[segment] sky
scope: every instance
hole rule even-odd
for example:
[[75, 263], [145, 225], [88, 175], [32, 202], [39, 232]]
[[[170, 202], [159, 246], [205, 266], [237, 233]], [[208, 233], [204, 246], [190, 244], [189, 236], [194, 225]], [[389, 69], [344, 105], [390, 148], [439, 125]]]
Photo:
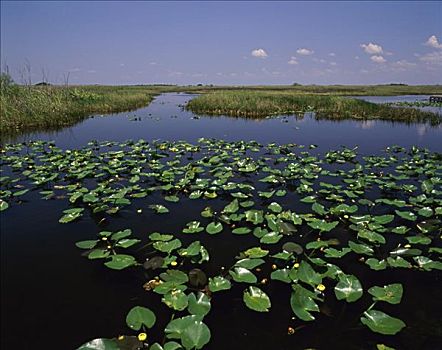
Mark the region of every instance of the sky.
[[27, 63], [31, 68], [32, 83], [41, 81], [44, 73], [52, 83], [64, 83], [68, 76], [70, 84], [146, 84], [161, 83], [185, 85], [194, 84], [244, 85], [257, 84], [376, 84], [395, 83], [418, 84], [442, 84], [442, 1], [412, 1], [334, 2], [268, 1], [251, 2], [167, 1], [159, 2], [79, 1], [75, 2], [51, 1], [1, 1], [1, 56], [2, 70], [8, 69], [13, 78], [20, 83], [30, 75], [24, 69]]

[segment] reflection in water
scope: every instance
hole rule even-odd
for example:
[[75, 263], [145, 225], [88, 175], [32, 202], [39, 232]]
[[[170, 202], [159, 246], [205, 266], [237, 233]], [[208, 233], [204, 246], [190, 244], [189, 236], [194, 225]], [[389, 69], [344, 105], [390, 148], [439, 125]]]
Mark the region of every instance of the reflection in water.
[[189, 100], [197, 96], [189, 94], [167, 93], [159, 96], [147, 107], [134, 111], [90, 118], [76, 125], [59, 130], [3, 136], [3, 142], [20, 142], [38, 139], [55, 141], [58, 146], [63, 148], [82, 147], [92, 140], [104, 141], [109, 140], [119, 141], [144, 139], [181, 140], [196, 142], [200, 137], [225, 139], [229, 141], [248, 140], [255, 140], [262, 143], [282, 143], [317, 144], [323, 149], [339, 147], [343, 145], [350, 147], [358, 146], [365, 152], [375, 153], [392, 144], [408, 147], [413, 145], [427, 147], [435, 151], [442, 151], [442, 130], [440, 126], [418, 123], [410, 123], [375, 120], [353, 120], [327, 119], [312, 112], [301, 115], [293, 115], [279, 116], [266, 119], [258, 119], [218, 116], [197, 116], [183, 108]]
[[368, 121], [362, 121], [361, 124], [361, 128], [364, 129], [369, 130], [367, 129], [372, 129], [375, 125], [375, 121], [371, 120], [366, 120]]
[[[349, 97], [363, 100], [374, 103], [389, 103], [408, 102], [412, 103], [417, 102], [428, 102], [430, 95], [401, 95], [399, 96], [349, 96]], [[419, 109], [423, 111], [431, 112], [442, 116], [442, 107], [431, 106], [427, 106], [421, 107], [414, 106], [409, 108], [415, 108]]]

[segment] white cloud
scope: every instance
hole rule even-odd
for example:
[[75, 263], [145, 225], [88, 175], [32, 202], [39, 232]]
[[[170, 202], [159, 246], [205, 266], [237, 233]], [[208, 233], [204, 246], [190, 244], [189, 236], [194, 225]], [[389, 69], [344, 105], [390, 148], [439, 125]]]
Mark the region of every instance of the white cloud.
[[124, 67], [125, 65], [125, 63], [120, 63], [120, 67]]
[[364, 51], [368, 54], [374, 55], [383, 53], [383, 49], [381, 46], [370, 42], [369, 44], [363, 44], [359, 45], [364, 49]]
[[395, 67], [400, 68], [405, 68], [403, 69], [410, 68], [416, 66], [416, 63], [410, 62], [409, 62], [406, 60], [400, 60], [393, 63], [391, 64]]
[[336, 54], [332, 52], [328, 54], [330, 55], [328, 56], [335, 57], [336, 55]]
[[401, 72], [403, 72], [411, 69], [418, 65], [417, 64], [413, 62], [410, 62], [404, 59], [391, 63], [391, 67], [392, 71]]
[[256, 49], [252, 50], [251, 55], [255, 57], [261, 58], [265, 58], [269, 56], [268, 55], [266, 51], [264, 49], [260, 48], [258, 49]]
[[386, 61], [386, 59], [382, 56], [378, 55], [374, 55], [370, 57], [371, 60], [376, 63], [385, 63]]
[[361, 58], [359, 56], [355, 56], [354, 58], [355, 60], [359, 60]]
[[295, 56], [292, 56], [288, 62], [288, 64], [293, 65], [297, 65], [298, 63], [298, 62]]
[[300, 55], [311, 55], [315, 52], [313, 50], [305, 48], [301, 48], [297, 49], [296, 53]]
[[425, 44], [426, 45], [434, 48], [441, 49], [442, 49], [442, 45], [440, 42], [439, 44], [438, 38], [434, 35], [433, 35], [429, 37]]
[[153, 65], [157, 65], [157, 62], [151, 62], [148, 64]]
[[68, 72], [79, 72], [82, 70], [80, 68], [76, 67], [69, 69]]
[[87, 73], [96, 73], [96, 70], [88, 70]]
[[430, 64], [442, 65], [442, 51], [437, 51], [429, 53], [428, 53], [419, 57], [419, 60], [425, 63]]
[[335, 62], [330, 62], [329, 64], [332, 66], [336, 66], [338, 64]]

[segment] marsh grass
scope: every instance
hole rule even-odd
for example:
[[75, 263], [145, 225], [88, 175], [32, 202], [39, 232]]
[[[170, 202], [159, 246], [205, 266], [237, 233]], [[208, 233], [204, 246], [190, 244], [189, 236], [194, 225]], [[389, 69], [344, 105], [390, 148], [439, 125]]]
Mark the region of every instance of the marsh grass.
[[22, 86], [10, 84], [1, 85], [1, 100], [0, 121], [3, 132], [14, 130], [29, 130], [41, 128], [51, 128], [71, 125], [83, 119], [92, 114], [101, 113], [115, 113], [139, 108], [148, 104], [156, 93], [155, 91], [140, 87], [84, 86], [80, 87], [42, 86]]
[[319, 118], [340, 119], [359, 119], [363, 120], [374, 119], [392, 120], [410, 122], [419, 122], [428, 121], [434, 124], [440, 123], [440, 118], [432, 113], [410, 108], [393, 107], [371, 103], [366, 101], [339, 96], [329, 95], [300, 94], [286, 91], [261, 91], [243, 90], [241, 91], [221, 91], [211, 92], [200, 96], [190, 101], [186, 108], [197, 114], [218, 115], [224, 115], [242, 117], [261, 118], [273, 115], [296, 114], [296, 113], [315, 112]]
[[128, 111], [148, 105], [155, 95], [166, 92], [180, 92], [199, 93], [204, 95], [191, 101], [188, 108], [195, 112], [214, 115], [225, 114], [235, 116], [260, 118], [267, 115], [309, 111], [316, 111], [319, 118], [324, 112], [329, 118], [340, 119], [367, 119], [376, 118], [393, 120], [412, 121], [434, 120], [435, 124], [440, 121], [431, 114], [409, 109], [383, 107], [365, 102], [340, 98], [341, 95], [392, 95], [415, 94], [442, 94], [442, 86], [417, 86], [395, 85], [353, 86], [341, 85], [319, 86], [315, 85], [273, 86], [215, 86], [211, 85], [197, 86], [157, 85], [115, 86], [25, 86], [14, 84], [7, 74], [1, 74], [0, 89], [0, 118], [1, 134], [7, 134], [38, 130], [53, 130], [72, 125], [93, 114], [104, 114]]

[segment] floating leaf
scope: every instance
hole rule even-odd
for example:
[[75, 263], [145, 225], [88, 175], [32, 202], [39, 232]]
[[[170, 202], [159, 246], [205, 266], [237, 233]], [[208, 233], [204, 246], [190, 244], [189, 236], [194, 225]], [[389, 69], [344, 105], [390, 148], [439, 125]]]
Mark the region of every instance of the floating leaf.
[[239, 267], [235, 267], [233, 271], [229, 271], [229, 273], [236, 282], [252, 283], [256, 283], [257, 279], [255, 275], [249, 270], [245, 268]]
[[96, 240], [86, 240], [84, 241], [80, 241], [75, 243], [75, 244], [78, 248], [85, 249], [91, 249], [95, 247], [97, 245], [98, 241]]
[[235, 264], [235, 266], [242, 267], [248, 269], [252, 269], [257, 267], [258, 266], [262, 265], [265, 261], [262, 259], [256, 259], [246, 258], [244, 259], [238, 260]]
[[181, 247], [181, 241], [178, 239], [173, 239], [175, 240], [164, 242], [166, 241], [158, 241], [153, 244], [153, 247], [158, 250], [165, 253], [171, 253], [172, 251]]
[[394, 335], [406, 326], [402, 320], [392, 317], [385, 313], [381, 311], [376, 310], [372, 310], [366, 311], [361, 318], [362, 323], [367, 326], [374, 332], [380, 333], [386, 335]]
[[111, 257], [111, 261], [105, 262], [105, 265], [110, 268], [113, 269], [117, 270], [121, 270], [130, 266], [136, 265], [136, 261], [134, 257], [129, 255], [122, 254], [118, 254], [116, 255], [112, 255]]
[[232, 233], [240, 235], [247, 234], [251, 232], [251, 229], [250, 229], [246, 227], [239, 227], [234, 229], [233, 228]]
[[145, 307], [139, 306], [134, 306], [129, 312], [126, 317], [126, 324], [131, 328], [135, 330], [140, 330], [143, 324], [148, 328], [152, 328], [156, 321], [156, 317], [154, 313], [149, 309]]
[[221, 276], [217, 276], [213, 278], [209, 278], [209, 288], [211, 292], [216, 292], [224, 290], [227, 290], [231, 288], [231, 284], [230, 281], [225, 278]]
[[72, 221], [73, 221], [81, 216], [82, 216], [82, 212], [84, 211], [84, 208], [71, 208], [73, 209], [64, 210], [63, 213], [66, 214], [62, 216], [59, 220], [60, 223], [68, 223]]
[[280, 213], [282, 211], [282, 207], [277, 203], [276, 202], [272, 202], [268, 207], [268, 209], [274, 212], [275, 213]]
[[414, 213], [407, 211], [403, 211], [395, 210], [395, 213], [401, 217], [407, 220], [414, 221], [418, 218], [417, 217]]
[[188, 299], [188, 310], [191, 314], [202, 317], [209, 313], [209, 312], [211, 308], [210, 300], [206, 294], [200, 292], [199, 291], [197, 296], [193, 293], [189, 294]]
[[182, 290], [178, 289], [174, 289], [165, 294], [162, 300], [168, 307], [178, 311], [181, 311], [188, 307], [188, 298], [187, 296]]
[[204, 287], [207, 283], [207, 277], [205, 273], [201, 269], [195, 268], [191, 270], [190, 270], [188, 274], [190, 284], [195, 287]]
[[121, 350], [116, 341], [112, 339], [108, 339], [100, 338], [99, 339], [95, 339], [84, 344], [77, 349], [78, 350]]
[[357, 300], [362, 297], [363, 293], [362, 286], [360, 282], [355, 276], [351, 275], [339, 275], [339, 280], [338, 284], [334, 287], [335, 294], [338, 300], [344, 299], [348, 302], [353, 302]]
[[317, 229], [321, 231], [322, 232], [328, 232], [330, 231], [337, 226], [339, 222], [338, 221], [328, 222], [324, 220], [315, 219], [309, 222], [308, 221], [308, 225], [314, 229]]
[[368, 291], [373, 297], [373, 301], [383, 301], [387, 302], [391, 304], [399, 304], [402, 298], [403, 290], [402, 284], [396, 283], [397, 284], [392, 284], [381, 287], [375, 286], [370, 288]]
[[223, 229], [223, 225], [219, 222], [212, 222], [208, 224], [206, 228], [206, 232], [210, 234], [216, 234], [222, 231]]
[[262, 248], [258, 247], [254, 247], [244, 251], [244, 253], [245, 255], [250, 258], [260, 258], [265, 256], [268, 255], [269, 251], [267, 250], [263, 250]]
[[299, 245], [299, 244], [292, 242], [286, 242], [282, 247], [283, 250], [290, 253], [294, 253], [298, 255], [302, 254], [303, 250], [302, 246]]
[[271, 307], [271, 303], [269, 298], [266, 293], [265, 293], [260, 289], [251, 285], [249, 288], [245, 290], [243, 295], [243, 299], [247, 307], [255, 311], [262, 312], [268, 312], [270, 307]]
[[157, 204], [153, 205], [149, 205], [149, 208], [154, 209], [156, 213], [161, 214], [168, 213], [169, 211], [169, 209], [162, 205]]
[[299, 285], [293, 285], [293, 291], [291, 295], [290, 302], [291, 307], [296, 316], [302, 320], [307, 321], [312, 321], [316, 318], [309, 312], [319, 312], [319, 307], [315, 302], [313, 298], [314, 294], [306, 289]]
[[165, 331], [168, 338], [176, 339], [180, 339], [182, 344], [187, 350], [194, 349], [201, 349], [210, 341], [211, 335], [209, 328], [200, 320], [198, 316], [193, 315], [173, 320], [166, 326]]
[[9, 204], [5, 201], [1, 199], [0, 200], [0, 211], [2, 211], [6, 210], [9, 206]]
[[261, 237], [260, 242], [260, 243], [267, 244], [273, 244], [277, 243], [284, 237], [276, 232], [270, 232]]

